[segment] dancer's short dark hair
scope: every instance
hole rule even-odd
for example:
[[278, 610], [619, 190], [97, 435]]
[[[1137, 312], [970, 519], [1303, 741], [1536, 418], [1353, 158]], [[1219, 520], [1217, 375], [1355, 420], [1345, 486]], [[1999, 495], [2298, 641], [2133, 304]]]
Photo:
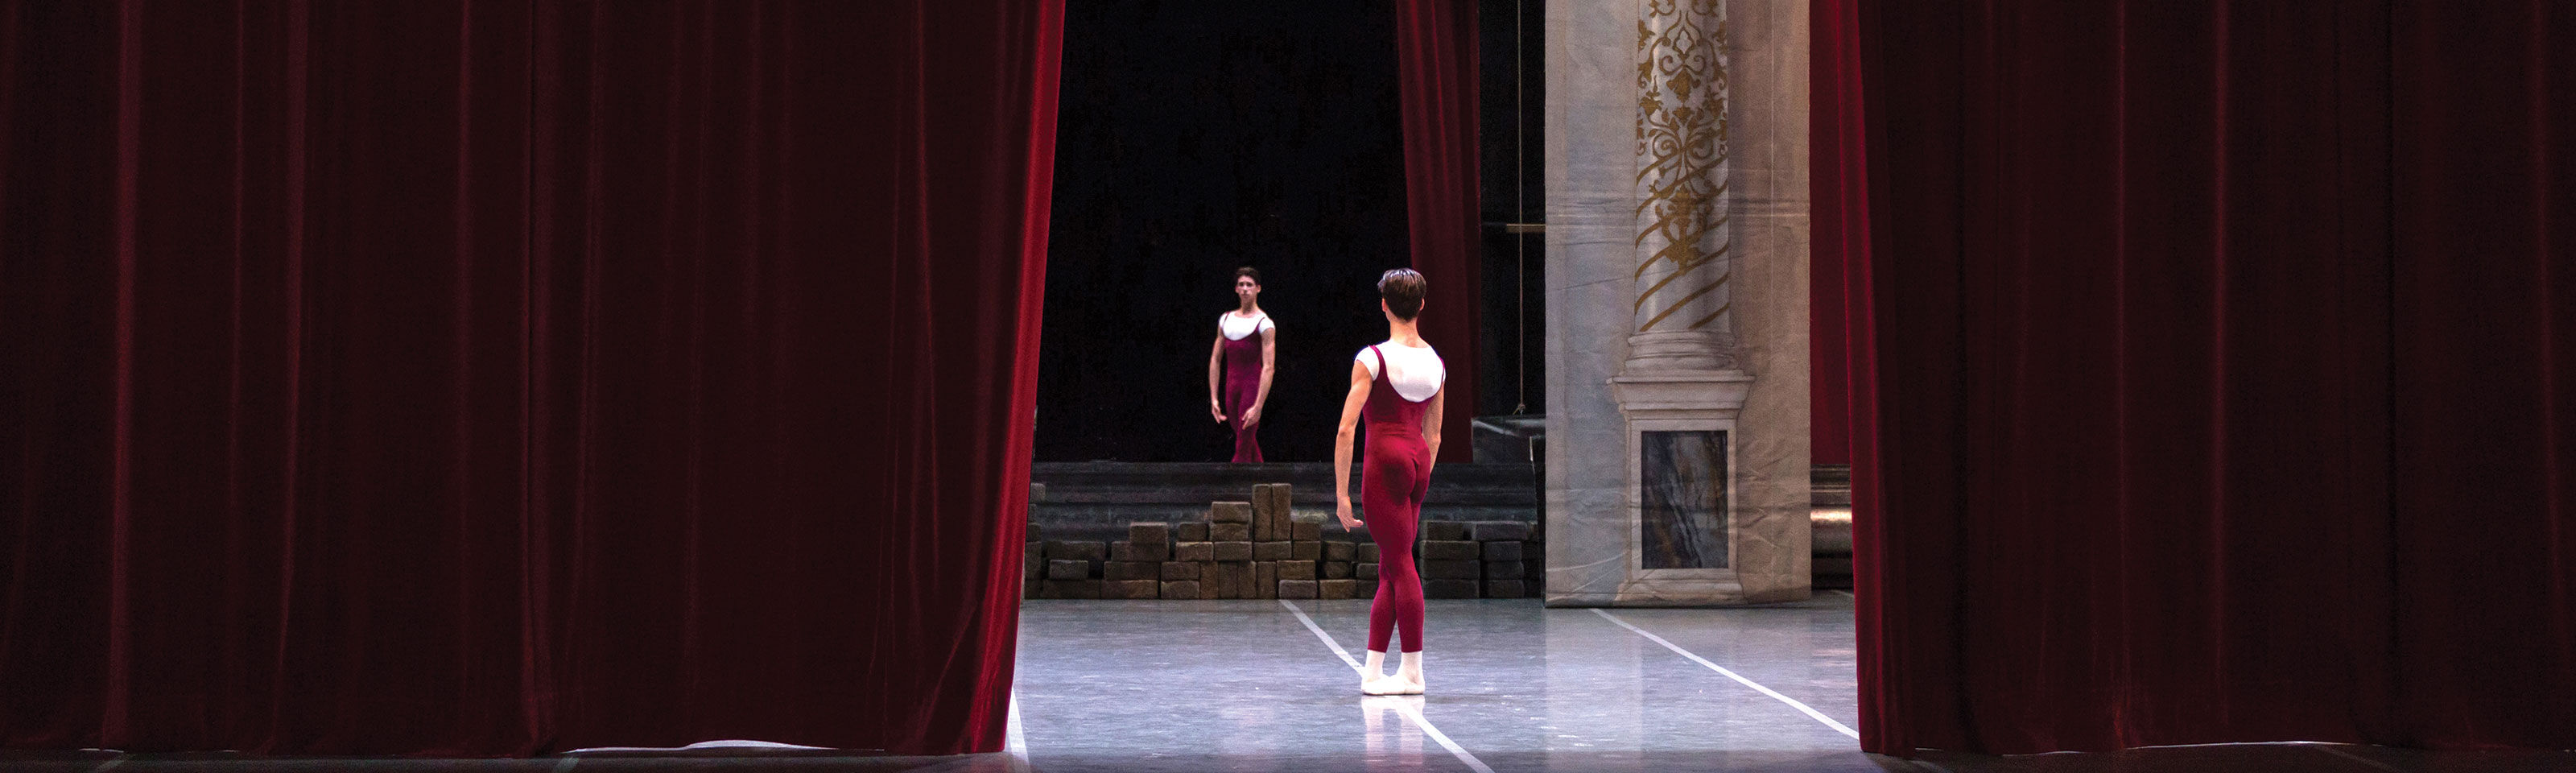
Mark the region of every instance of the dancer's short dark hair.
[[1234, 273], [1236, 277], [1250, 277], [1258, 286], [1262, 281], [1259, 272], [1255, 268], [1248, 266], [1238, 267]]
[[1427, 289], [1427, 280], [1418, 272], [1409, 268], [1396, 268], [1383, 273], [1377, 285], [1382, 297], [1390, 311], [1401, 320], [1412, 321], [1420, 312]]

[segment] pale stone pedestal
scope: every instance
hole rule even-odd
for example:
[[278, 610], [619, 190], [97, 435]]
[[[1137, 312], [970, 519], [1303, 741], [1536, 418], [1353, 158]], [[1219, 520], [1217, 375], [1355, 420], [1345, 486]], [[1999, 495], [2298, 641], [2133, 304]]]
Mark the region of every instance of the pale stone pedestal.
[[[1723, 541], [1701, 566], [1655, 566], [1648, 558], [1647, 535], [1660, 524], [1649, 523], [1644, 511], [1649, 480], [1665, 473], [1650, 466], [1642, 447], [1647, 433], [1707, 433], [1730, 442], [1736, 437], [1737, 419], [1754, 379], [1737, 370], [1691, 370], [1622, 375], [1611, 379], [1612, 391], [1626, 420], [1627, 514], [1626, 579], [1618, 586], [1617, 603], [1694, 605], [1746, 602], [1744, 583], [1730, 560], [1744, 541], [1735, 533], [1742, 520], [1728, 516], [1715, 535]], [[1728, 481], [1737, 467], [1730, 453], [1719, 453], [1708, 471], [1715, 480]], [[1716, 515], [1732, 516], [1734, 486], [1721, 486], [1715, 497]], [[1717, 447], [1732, 452], [1734, 443], [1720, 442]]]

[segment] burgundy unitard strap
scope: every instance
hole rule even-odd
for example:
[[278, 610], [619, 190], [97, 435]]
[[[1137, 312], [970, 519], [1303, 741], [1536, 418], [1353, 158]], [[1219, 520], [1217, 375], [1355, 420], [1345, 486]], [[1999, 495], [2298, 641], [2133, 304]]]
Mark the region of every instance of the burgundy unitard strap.
[[1422, 650], [1424, 605], [1422, 585], [1412, 552], [1431, 461], [1422, 428], [1430, 397], [1419, 402], [1406, 399], [1396, 392], [1383, 355], [1375, 345], [1368, 353], [1378, 360], [1377, 374], [1361, 411], [1366, 427], [1362, 485], [1362, 517], [1374, 542], [1379, 546], [1379, 579], [1370, 614], [1369, 651], [1386, 652], [1391, 631], [1401, 630], [1403, 653]]
[[1245, 413], [1258, 400], [1262, 368], [1262, 335], [1256, 323], [1253, 333], [1241, 339], [1226, 338], [1223, 343], [1224, 373], [1224, 408], [1229, 426], [1235, 433], [1234, 463], [1258, 463], [1264, 461], [1257, 440], [1258, 423], [1248, 425], [1243, 421]]

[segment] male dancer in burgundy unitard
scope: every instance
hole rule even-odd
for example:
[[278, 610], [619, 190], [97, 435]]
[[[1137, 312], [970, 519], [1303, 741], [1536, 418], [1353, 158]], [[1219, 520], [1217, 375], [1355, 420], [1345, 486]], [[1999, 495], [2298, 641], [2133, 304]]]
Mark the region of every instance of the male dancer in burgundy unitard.
[[[1232, 463], [1258, 463], [1264, 460], [1257, 441], [1258, 426], [1274, 374], [1275, 326], [1258, 305], [1259, 273], [1251, 267], [1237, 268], [1234, 286], [1239, 308], [1222, 315], [1208, 370], [1212, 417], [1219, 423], [1229, 423], [1236, 437]], [[1220, 370], [1224, 377], [1220, 392]]]
[[[1380, 548], [1379, 586], [1371, 609], [1367, 659], [1362, 674], [1362, 692], [1374, 695], [1423, 693], [1424, 683], [1421, 659], [1424, 605], [1422, 585], [1412, 554], [1421, 508], [1441, 441], [1439, 431], [1445, 396], [1445, 369], [1435, 351], [1419, 335], [1416, 324], [1427, 287], [1424, 277], [1410, 268], [1387, 271], [1378, 283], [1390, 339], [1360, 351], [1355, 360], [1337, 436], [1335, 458], [1337, 516], [1346, 530], [1363, 525], [1352, 513], [1348, 479], [1356, 424], [1365, 416], [1368, 431], [1362, 482], [1362, 508], [1370, 535]], [[1396, 674], [1381, 673], [1391, 631], [1401, 631], [1401, 662]]]

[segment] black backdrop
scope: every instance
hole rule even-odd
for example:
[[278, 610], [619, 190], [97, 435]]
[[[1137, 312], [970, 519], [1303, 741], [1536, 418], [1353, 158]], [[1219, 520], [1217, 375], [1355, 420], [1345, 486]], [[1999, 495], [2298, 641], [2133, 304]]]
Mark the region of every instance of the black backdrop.
[[1261, 439], [1269, 461], [1327, 460], [1350, 355], [1385, 336], [1372, 285], [1380, 271], [1409, 263], [1391, 11], [1384, 3], [1361, 1], [1275, 4], [1073, 3], [1067, 9], [1055, 190], [1042, 343], [1036, 458], [1042, 461], [1222, 461], [1230, 455], [1230, 435], [1206, 415], [1205, 365], [1217, 316], [1232, 306], [1231, 274], [1238, 265], [1256, 265], [1264, 274], [1263, 306], [1279, 324], [1277, 368]]
[[[1282, 322], [1282, 350], [1262, 444], [1270, 461], [1325, 460], [1349, 354], [1383, 336], [1370, 284], [1383, 269], [1408, 263], [1392, 9], [1377, 0], [1341, 0], [1266, 7], [1153, 2], [1076, 4], [1068, 10], [1036, 446], [1041, 461], [1208, 461], [1230, 457], [1230, 437], [1205, 415], [1205, 360], [1215, 316], [1230, 306], [1232, 269], [1251, 263], [1266, 275], [1264, 307]], [[1482, 249], [1477, 405], [1467, 408], [1482, 416], [1544, 409], [1543, 236], [1506, 234], [1503, 223], [1541, 220], [1543, 7], [1537, 3], [1488, 0], [1479, 7]]]

